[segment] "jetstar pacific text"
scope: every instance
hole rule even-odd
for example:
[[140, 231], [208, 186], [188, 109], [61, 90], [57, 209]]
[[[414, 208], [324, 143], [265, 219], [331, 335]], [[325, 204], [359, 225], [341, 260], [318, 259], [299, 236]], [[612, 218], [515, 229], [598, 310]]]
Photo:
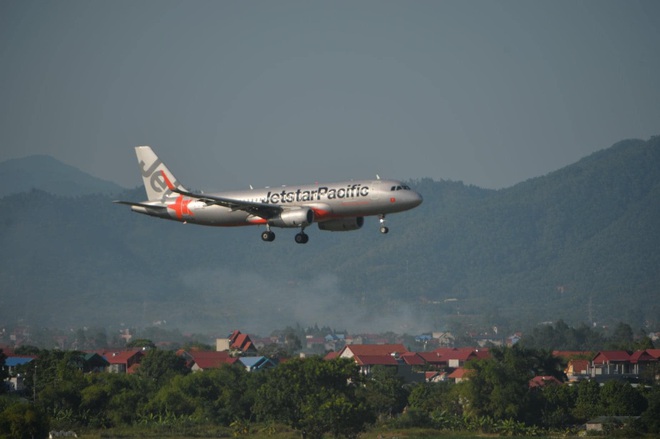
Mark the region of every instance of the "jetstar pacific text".
[[294, 191], [283, 190], [280, 192], [273, 192], [269, 191], [264, 202], [272, 204], [277, 204], [312, 201], [320, 201], [324, 199], [332, 200], [335, 199], [349, 199], [369, 196], [369, 187], [358, 184], [353, 184], [345, 187], [337, 188], [330, 188], [321, 186], [314, 190], [306, 190], [298, 189]]

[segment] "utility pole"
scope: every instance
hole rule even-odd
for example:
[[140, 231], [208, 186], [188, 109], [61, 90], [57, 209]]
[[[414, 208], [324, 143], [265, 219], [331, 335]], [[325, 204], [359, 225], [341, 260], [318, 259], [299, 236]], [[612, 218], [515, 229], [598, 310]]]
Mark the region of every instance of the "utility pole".
[[35, 361], [33, 380], [33, 402], [36, 403], [36, 395], [37, 377], [37, 365]]

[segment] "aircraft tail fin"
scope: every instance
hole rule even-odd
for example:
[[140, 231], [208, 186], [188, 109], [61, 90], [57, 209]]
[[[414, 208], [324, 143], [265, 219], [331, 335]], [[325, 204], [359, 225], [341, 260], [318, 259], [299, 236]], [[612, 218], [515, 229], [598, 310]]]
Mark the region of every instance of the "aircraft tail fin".
[[158, 201], [170, 196], [173, 193], [170, 187], [174, 187], [180, 190], [186, 190], [176, 179], [159, 157], [153, 151], [150, 146], [137, 146], [135, 149], [143, 180], [144, 185], [147, 195], [148, 201]]

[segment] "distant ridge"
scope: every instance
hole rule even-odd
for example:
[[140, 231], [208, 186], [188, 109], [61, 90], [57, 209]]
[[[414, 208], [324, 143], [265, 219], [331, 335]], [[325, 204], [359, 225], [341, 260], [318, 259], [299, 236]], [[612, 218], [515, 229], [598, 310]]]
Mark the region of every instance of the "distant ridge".
[[[619, 322], [627, 322], [635, 329], [660, 327], [660, 136], [646, 140], [625, 140], [561, 169], [500, 190], [483, 189], [458, 182], [423, 179], [409, 183], [424, 196], [424, 203], [412, 211], [389, 217], [390, 233], [381, 237], [376, 219], [367, 219], [361, 231], [329, 234], [311, 226], [307, 231], [314, 235], [313, 246], [303, 250], [287, 238], [264, 244], [257, 228], [217, 228], [186, 225], [137, 215], [112, 203], [113, 199], [140, 200], [145, 191], [140, 186], [116, 195], [55, 196], [41, 190], [0, 197], [0, 322], [76, 328], [85, 325], [148, 326], [152, 321], [165, 321], [184, 330], [223, 333], [239, 328], [261, 335], [288, 325], [326, 325], [364, 331], [395, 330], [409, 333], [446, 329], [459, 334], [481, 328], [519, 329], [561, 319], [572, 325], [584, 324], [613, 327]], [[31, 158], [30, 168], [41, 179], [53, 163], [42, 168]], [[290, 237], [296, 230], [282, 230], [281, 235]]]
[[36, 189], [56, 195], [67, 196], [76, 196], [99, 193], [106, 194], [115, 194], [120, 192], [124, 189], [115, 183], [94, 177], [72, 166], [63, 163], [48, 155], [34, 155], [23, 158], [13, 159], [0, 163], [0, 197]]

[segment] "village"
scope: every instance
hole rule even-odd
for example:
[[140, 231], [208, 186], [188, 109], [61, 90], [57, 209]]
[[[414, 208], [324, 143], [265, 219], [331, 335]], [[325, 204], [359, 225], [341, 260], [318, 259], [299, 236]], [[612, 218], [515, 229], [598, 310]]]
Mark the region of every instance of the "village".
[[[300, 343], [298, 357], [322, 353], [324, 359], [348, 358], [353, 360], [362, 374], [369, 375], [374, 367], [383, 367], [391, 369], [407, 383], [448, 381], [457, 383], [470, 378], [465, 366], [469, 361], [489, 358], [490, 346], [514, 346], [522, 335], [518, 333], [503, 339], [480, 337], [475, 347], [453, 347], [453, 334], [446, 332], [435, 332], [414, 337], [417, 344], [428, 349], [423, 351], [411, 351], [401, 342], [391, 343], [387, 337], [371, 334], [348, 336], [344, 334], [329, 334], [324, 337], [306, 336]], [[560, 360], [563, 365], [564, 381], [551, 376], [538, 376], [529, 381], [530, 387], [561, 383], [574, 384], [583, 380], [594, 380], [601, 384], [610, 380], [621, 380], [636, 384], [642, 381], [649, 383], [660, 381], [660, 349], [646, 349], [637, 351], [619, 350], [585, 351], [553, 351], [552, 355]], [[225, 365], [240, 365], [250, 372], [276, 367], [280, 361], [287, 361], [282, 356], [283, 349], [269, 356], [263, 352], [273, 352], [273, 348], [284, 347], [289, 343], [284, 336], [254, 339], [236, 329], [226, 338], [217, 338], [214, 350], [195, 347], [176, 350], [176, 355], [184, 359], [187, 367], [193, 372], [219, 368]], [[80, 350], [79, 367], [83, 372], [100, 372], [134, 374], [139, 368], [141, 361], [151, 348], [159, 348], [146, 342], [144, 346], [108, 349]], [[8, 374], [6, 385], [10, 391], [22, 391], [25, 385], [19, 369], [37, 359], [39, 355], [17, 354], [13, 346], [0, 345], [2, 351], [6, 357], [4, 366]], [[125, 330], [121, 337], [130, 345], [132, 336]]]

